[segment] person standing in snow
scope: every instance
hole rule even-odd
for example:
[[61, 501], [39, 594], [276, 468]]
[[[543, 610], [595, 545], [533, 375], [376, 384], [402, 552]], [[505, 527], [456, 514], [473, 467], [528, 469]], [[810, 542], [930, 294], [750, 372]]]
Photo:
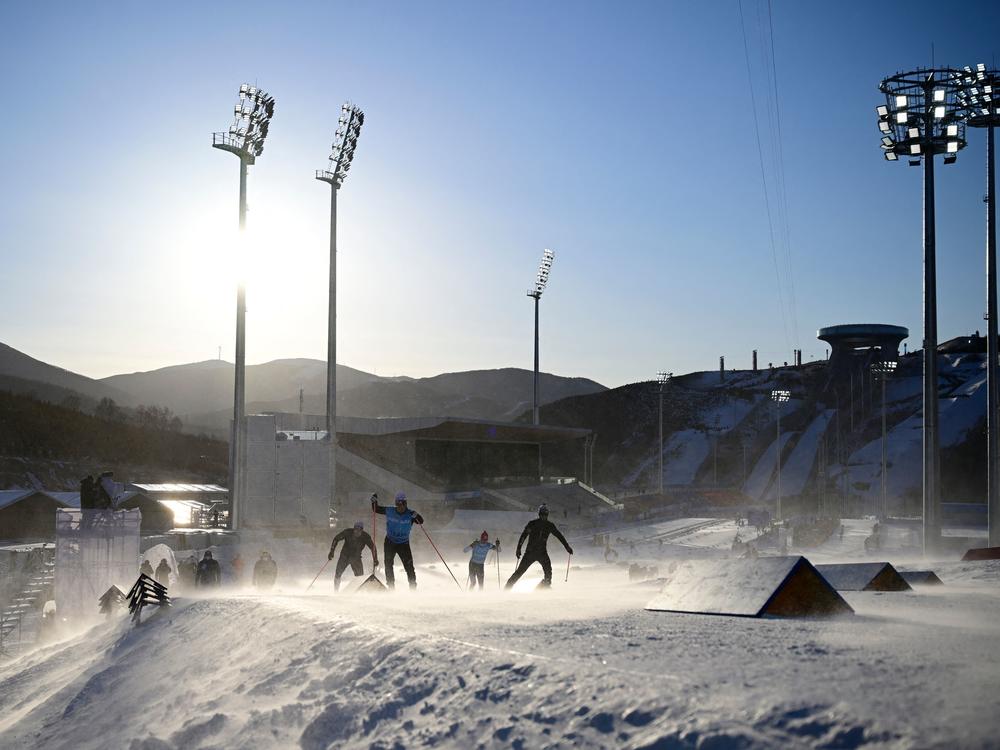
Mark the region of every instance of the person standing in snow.
[[337, 534], [333, 539], [327, 560], [333, 560], [338, 543], [343, 542], [343, 546], [335, 570], [334, 585], [335, 591], [339, 591], [340, 581], [345, 570], [349, 564], [355, 577], [363, 575], [362, 551], [366, 546], [370, 549], [373, 559], [373, 564], [376, 569], [379, 563], [376, 547], [370, 535], [364, 531], [364, 522], [356, 521], [351, 529], [346, 529]]
[[169, 586], [169, 576], [172, 570], [164, 557], [160, 562], [155, 571], [155, 580], [159, 583], [165, 586]]
[[140, 573], [152, 578], [154, 577], [154, 571], [151, 564], [148, 560], [144, 560], [140, 567]]
[[219, 586], [221, 581], [221, 570], [218, 561], [214, 560], [212, 551], [206, 551], [202, 559], [197, 566], [196, 579], [195, 583], [197, 587]]
[[378, 514], [386, 516], [386, 536], [384, 542], [384, 551], [386, 583], [389, 589], [394, 589], [394, 557], [399, 556], [407, 576], [411, 590], [416, 588], [416, 578], [409, 538], [413, 523], [423, 524], [424, 520], [418, 512], [408, 509], [405, 493], [399, 491], [395, 497], [394, 507], [380, 506], [377, 501], [377, 494], [373, 494], [371, 500], [373, 511]]
[[233, 581], [235, 585], [242, 585], [244, 568], [244, 561], [238, 551], [231, 562], [233, 573]]
[[263, 551], [260, 558], [254, 565], [252, 582], [255, 587], [263, 589], [271, 588], [275, 584], [277, 573], [277, 566], [275, 562], [267, 551]]
[[[520, 561], [515, 571], [504, 587], [509, 591], [533, 563], [538, 562], [543, 568], [543, 580], [540, 585], [547, 587], [551, 586], [552, 572], [551, 562], [547, 552], [547, 539], [550, 534], [554, 535], [563, 545], [567, 552], [572, 556], [573, 550], [564, 537], [554, 524], [548, 520], [549, 511], [546, 505], [542, 504], [538, 510], [538, 518], [529, 522], [524, 529], [519, 539], [516, 550], [516, 555]], [[527, 545], [526, 552], [522, 558], [522, 546], [527, 538]]]
[[464, 548], [465, 552], [472, 552], [469, 564], [469, 570], [470, 592], [478, 584], [479, 589], [484, 590], [485, 561], [488, 553], [495, 548], [499, 553], [499, 541], [495, 544], [490, 544], [488, 532], [484, 530], [481, 534], [479, 540], [474, 541]]
[[193, 554], [178, 564], [178, 583], [183, 589], [188, 590], [195, 588], [196, 582], [198, 564]]

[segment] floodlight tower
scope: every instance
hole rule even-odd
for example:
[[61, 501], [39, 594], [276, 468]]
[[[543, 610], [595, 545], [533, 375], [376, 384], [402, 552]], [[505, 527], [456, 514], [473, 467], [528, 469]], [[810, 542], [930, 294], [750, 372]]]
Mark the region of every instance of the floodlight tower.
[[364, 112], [350, 101], [342, 105], [328, 166], [326, 170], [316, 170], [315, 178], [329, 184], [331, 188], [328, 322], [327, 380], [326, 389], [326, 427], [330, 443], [330, 503], [334, 502], [335, 496], [336, 456], [336, 274], [337, 196], [351, 166], [364, 118]]
[[[274, 109], [274, 99], [263, 90], [249, 84], [242, 84], [239, 89], [239, 99], [234, 108], [234, 122], [227, 131], [213, 133], [212, 147], [238, 155], [240, 161], [239, 186], [239, 227], [242, 240], [246, 222], [246, 193], [248, 168], [262, 153]], [[230, 490], [230, 528], [238, 529], [240, 508], [244, 493], [245, 447], [245, 281], [241, 272], [238, 279], [234, 390], [234, 413], [230, 444], [229, 484]]]
[[885, 96], [886, 103], [876, 108], [885, 159], [891, 162], [905, 156], [911, 166], [923, 165], [924, 340], [923, 387], [923, 545], [925, 553], [936, 550], [940, 539], [940, 468], [937, 357], [936, 244], [934, 189], [934, 155], [943, 155], [944, 165], [955, 163], [957, 152], [966, 146], [964, 114], [956, 97], [964, 88], [961, 71], [945, 68], [932, 68], [900, 73], [883, 80], [878, 88]]
[[533, 391], [533, 425], [540, 425], [539, 416], [539, 301], [546, 287], [554, 258], [554, 252], [545, 248], [538, 270], [534, 286], [526, 292], [528, 296], [534, 299], [534, 368]]
[[1000, 546], [1000, 442], [1000, 425], [998, 411], [1000, 396], [997, 343], [998, 334], [997, 299], [995, 172], [995, 127], [1000, 124], [1000, 70], [986, 68], [985, 64], [978, 64], [975, 71], [965, 66], [962, 78], [963, 88], [958, 95], [959, 103], [965, 108], [967, 126], [986, 129], [987, 136], [986, 239], [987, 310], [987, 434], [988, 454], [987, 458], [989, 546]]
[[663, 399], [664, 387], [672, 378], [672, 373], [664, 372], [658, 372], [657, 376], [659, 400], [659, 438], [658, 443], [659, 465], [659, 494], [662, 495], [664, 490], [663, 485]]
[[780, 424], [782, 404], [790, 400], [790, 391], [786, 390], [773, 390], [771, 393], [771, 399], [776, 403], [777, 425], [776, 460], [777, 466], [777, 490], [776, 513], [776, 520], [782, 520], [781, 495], [781, 433]]
[[871, 371], [881, 382], [882, 413], [881, 418], [881, 486], [880, 507], [876, 514], [880, 519], [888, 516], [887, 490], [887, 419], [886, 396], [886, 381], [890, 378], [897, 368], [897, 362], [892, 360], [876, 361], [871, 366]]

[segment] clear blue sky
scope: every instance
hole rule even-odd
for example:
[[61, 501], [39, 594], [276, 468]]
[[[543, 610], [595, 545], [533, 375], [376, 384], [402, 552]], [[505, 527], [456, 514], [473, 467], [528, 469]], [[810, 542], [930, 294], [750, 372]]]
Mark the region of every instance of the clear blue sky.
[[[237, 216], [237, 159], [210, 148], [211, 131], [228, 128], [237, 85], [248, 79], [274, 94], [278, 105], [265, 152], [251, 172], [248, 362], [325, 354], [328, 187], [312, 178], [324, 166], [340, 104], [350, 97], [368, 114], [354, 166], [340, 195], [339, 362], [381, 374], [427, 375], [450, 370], [532, 365], [532, 307], [525, 295], [544, 247], [557, 251], [550, 286], [542, 300], [542, 369], [616, 384], [651, 378], [656, 371], [714, 369], [723, 353], [729, 366], [748, 367], [754, 347], [763, 362], [790, 360], [797, 344], [808, 358], [825, 354], [815, 328], [848, 321], [906, 324], [915, 349], [921, 337], [920, 171], [881, 160], [874, 118], [878, 81], [887, 74], [932, 63], [959, 65], [992, 60], [1000, 42], [1000, 4], [773, 2], [773, 23], [789, 244], [778, 244], [778, 283], [769, 237], [738, 1], [593, 3], [169, 3], [4, 3], [0, 11], [0, 59], [5, 97], [0, 129], [0, 340], [44, 360], [95, 377], [205, 359], [233, 356], [235, 265], [227, 260]], [[956, 165], [938, 169], [940, 338], [984, 329], [984, 133], [974, 130]], [[775, 163], [766, 96], [767, 0], [742, 1], [767, 164]]]

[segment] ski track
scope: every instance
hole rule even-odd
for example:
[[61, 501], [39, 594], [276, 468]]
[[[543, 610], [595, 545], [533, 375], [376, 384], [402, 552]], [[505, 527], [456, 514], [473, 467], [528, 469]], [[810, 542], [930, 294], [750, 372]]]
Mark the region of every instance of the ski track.
[[455, 594], [446, 581], [421, 568], [421, 592], [358, 596], [282, 592], [267, 596], [227, 593], [215, 599], [185, 599], [135, 629], [122, 617], [58, 644], [42, 647], [0, 667], [0, 747], [159, 750], [178, 748], [584, 748], [925, 747], [991, 748], [1000, 726], [991, 698], [1000, 688], [1000, 590], [1000, 565], [954, 564], [939, 568], [949, 587], [930, 593], [848, 595], [858, 615], [838, 620], [762, 620], [645, 612], [641, 607], [653, 594], [647, 587], [623, 585], [623, 571], [613, 566], [575, 566], [570, 582], [543, 594]]

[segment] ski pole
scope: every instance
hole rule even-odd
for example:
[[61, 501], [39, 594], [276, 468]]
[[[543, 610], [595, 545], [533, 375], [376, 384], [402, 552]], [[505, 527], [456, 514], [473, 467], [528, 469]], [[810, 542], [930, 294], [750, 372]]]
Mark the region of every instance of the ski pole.
[[424, 527], [424, 524], [419, 524], [420, 527], [443, 563], [451, 576], [460, 590], [462, 592], [462, 587], [448, 565], [446, 561], [434, 543], [429, 534]]
[[568, 582], [568, 576], [570, 568], [570, 563], [572, 555], [573, 554], [569, 554], [567, 560], [567, 567], [564, 582]]
[[496, 561], [497, 565], [498, 585], [498, 590], [502, 591], [501, 575], [500, 570], [500, 541], [498, 537], [496, 543]]
[[316, 581], [327, 567], [332, 560], [328, 559], [319, 572], [309, 585], [306, 590], [307, 593]]

